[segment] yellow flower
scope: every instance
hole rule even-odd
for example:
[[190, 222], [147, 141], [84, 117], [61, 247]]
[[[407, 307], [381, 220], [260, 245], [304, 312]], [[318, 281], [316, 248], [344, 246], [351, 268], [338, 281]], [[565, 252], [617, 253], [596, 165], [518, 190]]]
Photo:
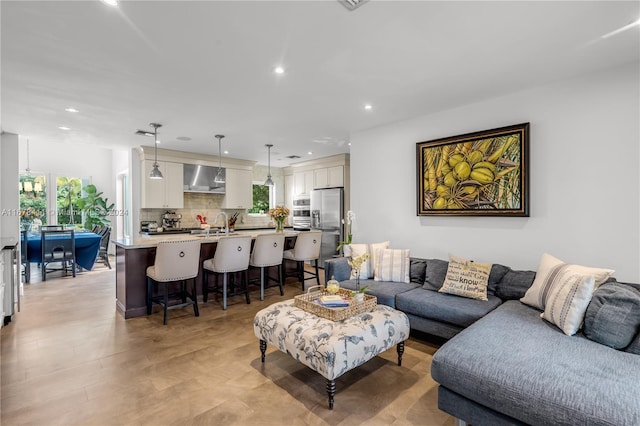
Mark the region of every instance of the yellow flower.
[[284, 206], [277, 206], [274, 208], [269, 210], [268, 212], [269, 216], [277, 220], [282, 220], [289, 216], [290, 212], [290, 210]]
[[356, 270], [360, 270], [361, 267], [363, 262], [370, 258], [370, 257], [369, 253], [365, 253], [357, 257], [351, 259], [353, 260], [348, 261], [349, 266], [350, 266]]

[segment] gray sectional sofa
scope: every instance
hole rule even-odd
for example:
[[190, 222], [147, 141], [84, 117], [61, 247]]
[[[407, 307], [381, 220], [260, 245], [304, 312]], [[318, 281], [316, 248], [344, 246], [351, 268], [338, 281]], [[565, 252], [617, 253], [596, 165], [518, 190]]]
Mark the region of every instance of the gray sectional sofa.
[[[577, 335], [569, 336], [540, 317], [541, 311], [519, 302], [533, 282], [535, 271], [514, 271], [503, 265], [493, 265], [489, 279], [488, 301], [480, 301], [437, 292], [445, 278], [448, 262], [442, 260], [410, 258], [410, 283], [384, 282], [361, 280], [361, 286], [369, 285], [368, 293], [377, 296], [378, 302], [401, 310], [408, 315], [412, 329], [449, 339], [434, 355], [431, 367], [431, 375], [439, 384], [438, 404], [440, 409], [464, 421], [477, 425], [640, 425], [640, 285], [621, 283], [611, 280], [597, 289], [587, 310], [583, 329]], [[335, 258], [325, 262], [325, 277], [333, 276], [346, 288], [355, 289], [355, 281], [349, 279], [350, 269], [345, 258]]]

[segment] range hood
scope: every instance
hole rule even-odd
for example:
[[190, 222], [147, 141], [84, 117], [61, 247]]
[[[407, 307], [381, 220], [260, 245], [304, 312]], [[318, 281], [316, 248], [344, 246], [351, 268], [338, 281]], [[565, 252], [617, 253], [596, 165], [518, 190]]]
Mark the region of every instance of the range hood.
[[[183, 168], [184, 186], [184, 192], [212, 193], [221, 194], [225, 194], [225, 183], [218, 183], [214, 181], [218, 171], [218, 167], [190, 164], [184, 164]], [[222, 167], [222, 175], [225, 176], [225, 169]]]

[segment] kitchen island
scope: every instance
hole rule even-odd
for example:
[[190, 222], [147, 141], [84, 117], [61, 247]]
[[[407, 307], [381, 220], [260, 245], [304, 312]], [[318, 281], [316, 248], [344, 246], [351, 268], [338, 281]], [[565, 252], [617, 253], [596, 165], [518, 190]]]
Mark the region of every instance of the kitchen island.
[[[132, 238], [119, 239], [114, 241], [116, 249], [116, 305], [118, 312], [126, 318], [131, 318], [146, 315], [146, 268], [154, 264], [156, 247], [159, 241], [178, 240], [201, 240], [201, 245], [198, 276], [196, 278], [197, 293], [202, 295], [202, 285], [203, 277], [202, 262], [213, 257], [217, 244], [218, 238], [214, 233], [207, 237], [203, 234], [198, 235], [182, 234], [168, 234], [166, 235], [139, 236]], [[251, 235], [253, 239], [262, 234], [275, 233], [271, 228], [266, 230], [257, 230], [235, 231], [230, 235]], [[292, 247], [298, 232], [296, 231], [285, 230], [285, 249]]]

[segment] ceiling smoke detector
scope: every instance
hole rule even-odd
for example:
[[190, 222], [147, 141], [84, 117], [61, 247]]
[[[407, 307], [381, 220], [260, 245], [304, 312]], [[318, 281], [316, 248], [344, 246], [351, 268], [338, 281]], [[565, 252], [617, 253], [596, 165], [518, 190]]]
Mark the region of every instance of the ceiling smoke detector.
[[352, 11], [368, 1], [369, 0], [338, 0], [339, 2], [345, 6], [348, 10]]

